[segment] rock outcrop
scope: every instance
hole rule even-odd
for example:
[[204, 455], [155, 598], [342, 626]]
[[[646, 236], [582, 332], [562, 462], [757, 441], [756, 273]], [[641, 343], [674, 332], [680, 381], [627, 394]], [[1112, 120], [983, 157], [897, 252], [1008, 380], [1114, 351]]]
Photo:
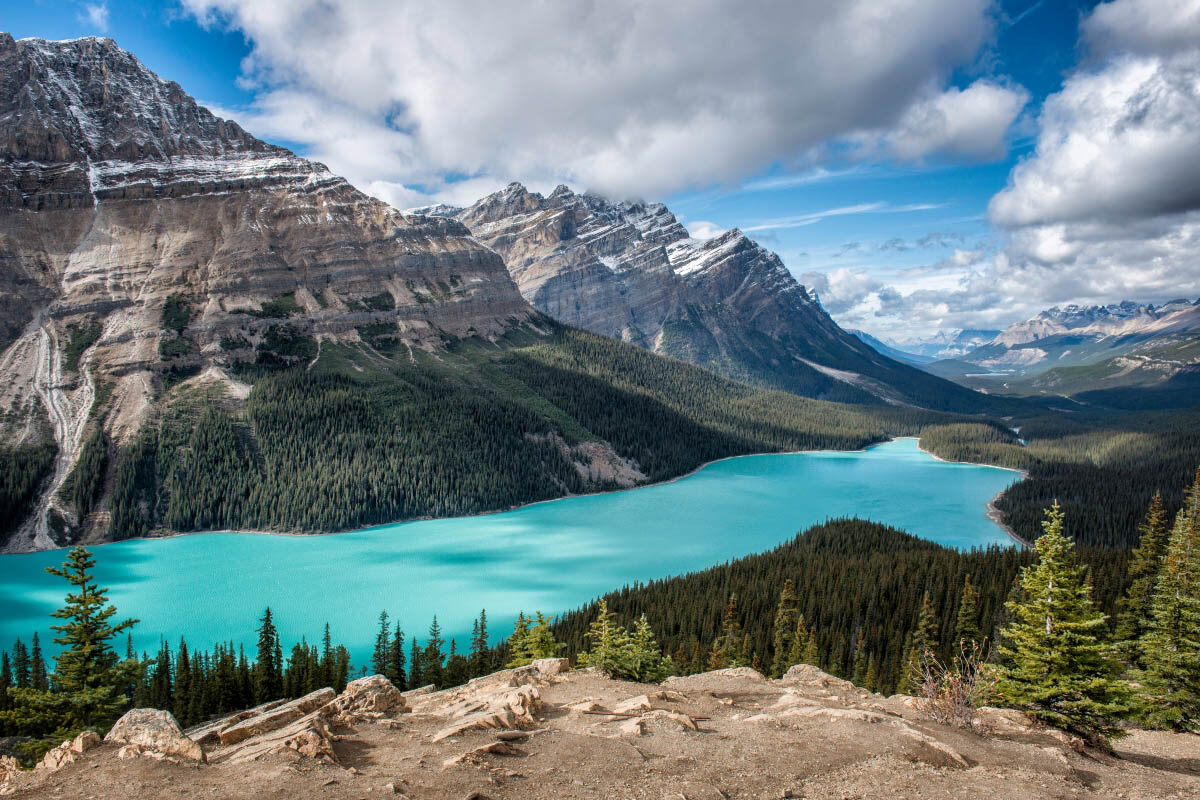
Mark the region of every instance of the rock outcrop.
[[[188, 732], [206, 743], [207, 765], [175, 759], [120, 758], [125, 746], [92, 747], [53, 771], [42, 769], [17, 774], [1, 789], [26, 797], [234, 797], [253, 796], [355, 798], [383, 795], [434, 800], [557, 800], [580, 798], [988, 797], [994, 800], [1023, 800], [1030, 797], [1200, 797], [1193, 735], [1138, 732], [1117, 743], [1117, 757], [1089, 749], [1065, 734], [1036, 725], [1017, 712], [984, 708], [980, 733], [935, 723], [912, 698], [878, 696], [810, 667], [795, 667], [782, 680], [770, 680], [751, 669], [730, 669], [677, 678], [658, 686], [612, 680], [596, 670], [566, 671], [557, 658], [483, 677], [452, 689], [401, 694], [379, 675], [352, 682], [342, 694], [287, 724], [226, 745], [205, 725]], [[295, 705], [296, 701], [243, 712], [212, 724], [227, 729]], [[490, 716], [503, 724], [472, 724]]]
[[[0, 35], [0, 407], [14, 411], [0, 420], [0, 443], [29, 444], [53, 435], [61, 458], [34, 521], [8, 549], [38, 549], [56, 545], [46, 513], [70, 516], [52, 500], [76, 456], [99, 384], [110, 399], [102, 423], [116, 441], [127, 442], [150, 412], [166, 376], [204, 375], [237, 392], [222, 366], [261, 359], [301, 363], [312, 357], [294, 342], [357, 341], [365, 336], [380, 347], [436, 351], [453, 337], [495, 337], [537, 316], [518, 292], [498, 255], [472, 239], [463, 224], [440, 216], [407, 216], [360, 192], [322, 166], [255, 138], [200, 106], [175, 83], [164, 81], [110, 39], [90, 38], [53, 42]], [[169, 297], [174, 311], [163, 317]]]
[[[663, 204], [612, 202], [593, 194], [576, 194], [563, 185], [546, 197], [514, 184], [453, 214], [480, 240], [502, 255], [523, 296], [539, 310], [564, 323], [686, 360], [738, 379], [813, 396], [856, 402], [893, 402], [975, 411], [984, 401], [981, 396], [882, 355], [836, 325], [813, 295], [796, 281], [779, 257], [734, 228], [709, 240], [695, 240]], [[454, 210], [439, 208], [431, 211], [448, 216]]]
[[205, 761], [205, 754], [200, 744], [185, 735], [170, 712], [155, 709], [139, 708], [127, 712], [106, 734], [104, 741], [121, 745], [127, 755], [144, 754], [160, 757], [172, 757], [201, 762]]

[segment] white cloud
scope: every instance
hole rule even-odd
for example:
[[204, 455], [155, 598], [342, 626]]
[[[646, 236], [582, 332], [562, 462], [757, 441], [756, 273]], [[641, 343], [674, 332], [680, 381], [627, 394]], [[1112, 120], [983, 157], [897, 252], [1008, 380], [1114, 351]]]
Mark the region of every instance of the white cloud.
[[895, 128], [878, 136], [877, 146], [901, 160], [914, 161], [934, 155], [984, 160], [995, 160], [1005, 157], [1008, 148], [1007, 133], [1029, 100], [1029, 93], [1022, 88], [1006, 86], [980, 79], [963, 90], [954, 87], [910, 106]]
[[[301, 143], [357, 184], [379, 181], [408, 187], [429, 185], [445, 174], [568, 183], [617, 195], [659, 196], [685, 188], [740, 180], [774, 164], [795, 163], [822, 146], [861, 131], [894, 131], [895, 148], [924, 155], [944, 148], [959, 156], [994, 152], [1013, 92], [988, 83], [938, 94], [952, 70], [973, 60], [990, 33], [989, 0], [848, 0], [840, 3], [698, 0], [683, 14], [676, 5], [632, 0], [565, 0], [514, 7], [485, 0], [392, 2], [388, 0], [183, 0], [184, 7], [201, 20], [242, 30], [254, 47], [244, 66], [248, 85], [258, 87], [259, 104], [247, 114], [234, 114], [251, 131]], [[978, 134], [980, 147], [966, 141]]]
[[83, 9], [79, 16], [80, 21], [91, 28], [100, 33], [104, 33], [108, 31], [109, 23], [109, 10], [106, 2], [88, 3], [84, 4]]
[[1094, 53], [1101, 56], [1117, 53], [1130, 53], [1158, 55], [1195, 48], [1200, 40], [1200, 0], [1118, 0], [1097, 6], [1081, 26], [1083, 35]]
[[710, 221], [699, 220], [688, 222], [685, 226], [690, 236], [694, 239], [709, 239], [717, 237], [726, 232], [726, 229]]
[[1166, 57], [1122, 55], [1097, 72], [1081, 72], [1068, 79], [1062, 91], [1045, 100], [1035, 154], [1014, 168], [1007, 187], [992, 199], [988, 210], [992, 221], [1008, 227], [1099, 219], [1115, 221], [1176, 213], [1200, 208], [1200, 48]]

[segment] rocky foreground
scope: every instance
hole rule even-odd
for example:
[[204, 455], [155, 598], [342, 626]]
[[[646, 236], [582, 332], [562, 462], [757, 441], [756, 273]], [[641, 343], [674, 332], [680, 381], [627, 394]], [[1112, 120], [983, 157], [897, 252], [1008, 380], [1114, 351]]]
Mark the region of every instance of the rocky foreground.
[[90, 732], [48, 754], [37, 770], [12, 773], [0, 759], [0, 793], [14, 797], [121, 798], [365, 798], [381, 796], [463, 800], [515, 798], [664, 798], [693, 800], [792, 797], [987, 798], [1076, 797], [1133, 798], [1200, 797], [1200, 737], [1140, 731], [1118, 742], [1115, 755], [1094, 751], [1072, 736], [1032, 725], [1016, 711], [983, 710], [979, 734], [933, 723], [913, 698], [877, 696], [808, 666], [796, 666], [782, 680], [769, 680], [749, 668], [721, 670], [650, 685], [613, 680], [594, 670], [567, 671], [565, 658], [486, 676], [451, 690], [399, 692], [380, 675], [353, 681], [340, 696], [327, 688], [294, 701], [273, 703], [181, 732], [168, 713], [145, 709], [132, 710], [102, 740]]

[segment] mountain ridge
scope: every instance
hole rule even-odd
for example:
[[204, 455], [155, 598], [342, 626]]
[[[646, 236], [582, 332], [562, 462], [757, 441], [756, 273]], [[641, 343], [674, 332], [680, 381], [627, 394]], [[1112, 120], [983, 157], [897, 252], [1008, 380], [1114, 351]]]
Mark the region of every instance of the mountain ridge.
[[663, 203], [614, 202], [592, 193], [577, 194], [563, 185], [544, 197], [516, 182], [453, 214], [478, 239], [501, 254], [523, 296], [540, 311], [564, 323], [703, 366], [735, 379], [824, 399], [861, 403], [907, 404], [974, 412], [995, 404], [981, 394], [966, 390], [883, 355], [840, 328], [776, 255], [734, 228], [708, 240], [694, 240]]

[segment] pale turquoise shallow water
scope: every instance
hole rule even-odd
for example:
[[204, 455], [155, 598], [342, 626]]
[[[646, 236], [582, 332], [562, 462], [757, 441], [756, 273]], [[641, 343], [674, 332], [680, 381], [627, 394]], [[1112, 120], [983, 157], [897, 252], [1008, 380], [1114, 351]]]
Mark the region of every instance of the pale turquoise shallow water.
[[[253, 644], [255, 622], [265, 605], [272, 606], [286, 647], [302, 635], [318, 640], [324, 622], [330, 622], [335, 640], [350, 646], [359, 664], [373, 641], [377, 614], [384, 608], [422, 638], [435, 612], [446, 632], [464, 643], [478, 609], [488, 608], [494, 637], [510, 629], [517, 610], [563, 612], [620, 585], [691, 571], [773, 547], [807, 527], [830, 518], [856, 516], [892, 525], [957, 549], [1012, 541], [985, 514], [986, 503], [1019, 476], [997, 468], [941, 462], [920, 451], [914, 439], [901, 439], [860, 451], [751, 456], [718, 462], [673, 483], [608, 494], [572, 498], [484, 516], [403, 523], [336, 535], [299, 537], [219, 533], [125, 542], [95, 548], [98, 578], [121, 614], [141, 618], [134, 637], [138, 649], [155, 650], [160, 636], [206, 647], [218, 639]], [[61, 604], [65, 583], [44, 573], [45, 566], [62, 563], [65, 550], [0, 557], [0, 648], [37, 629], [48, 642], [49, 612]]]

